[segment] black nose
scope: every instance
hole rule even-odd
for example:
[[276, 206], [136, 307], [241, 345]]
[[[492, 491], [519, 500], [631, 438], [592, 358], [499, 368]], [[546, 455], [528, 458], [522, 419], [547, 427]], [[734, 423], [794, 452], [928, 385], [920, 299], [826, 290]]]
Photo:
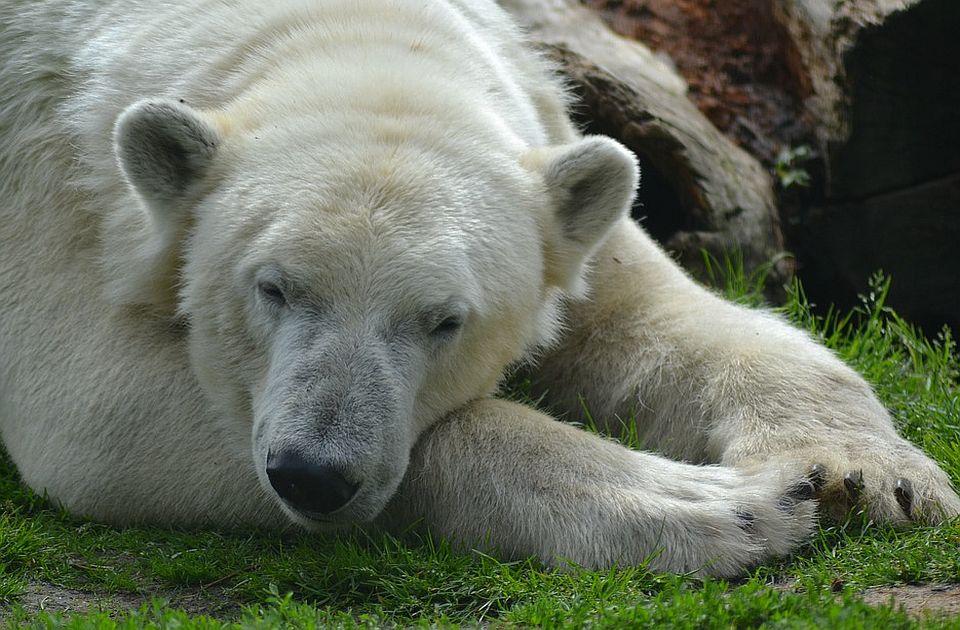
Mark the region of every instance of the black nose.
[[285, 450], [278, 452], [272, 452], [268, 455], [266, 471], [271, 484], [278, 495], [294, 508], [307, 513], [322, 514], [329, 514], [344, 506], [356, 493], [357, 487], [347, 481], [341, 473], [333, 467], [312, 463], [294, 451]]

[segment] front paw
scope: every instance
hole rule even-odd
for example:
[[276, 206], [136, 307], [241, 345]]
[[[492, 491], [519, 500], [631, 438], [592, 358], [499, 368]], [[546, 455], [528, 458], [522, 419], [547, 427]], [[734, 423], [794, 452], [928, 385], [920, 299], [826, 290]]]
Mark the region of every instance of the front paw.
[[[641, 556], [647, 556], [650, 567], [657, 570], [727, 577], [742, 575], [753, 566], [790, 553], [809, 540], [814, 527], [817, 511], [816, 495], [822, 490], [824, 478], [820, 470], [791, 463], [760, 466], [748, 471], [722, 467], [695, 468], [697, 479], [677, 477], [663, 481], [655, 494], [648, 494], [652, 488], [637, 493], [638, 507], [632, 524], [620, 537], [627, 541], [650, 541], [654, 545], [642, 551]], [[649, 520], [651, 510], [662, 517]]]
[[937, 524], [960, 516], [960, 499], [945, 472], [917, 448], [902, 439], [881, 444], [874, 443], [839, 445], [832, 448], [808, 449], [773, 459], [788, 458], [796, 462], [801, 456], [804, 462], [814, 463], [823, 470], [825, 481], [818, 495], [821, 514], [835, 520], [843, 520], [851, 514], [864, 514], [874, 523], [906, 526], [913, 523]]

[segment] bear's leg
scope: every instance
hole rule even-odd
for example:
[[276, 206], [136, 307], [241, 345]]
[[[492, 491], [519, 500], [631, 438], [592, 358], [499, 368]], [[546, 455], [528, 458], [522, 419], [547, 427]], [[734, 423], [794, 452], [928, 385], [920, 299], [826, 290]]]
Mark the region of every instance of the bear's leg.
[[823, 510], [837, 517], [854, 507], [865, 510], [875, 520], [897, 524], [919, 519], [934, 522], [960, 514], [960, 502], [945, 473], [921, 451], [897, 435], [890, 417], [864, 380], [813, 339], [773, 315], [728, 303], [692, 281], [635, 223], [625, 219], [593, 259], [590, 296], [586, 300], [569, 305], [568, 332], [556, 348], [543, 357], [530, 376], [549, 406], [564, 419], [582, 420], [587, 412], [606, 429], [615, 432], [620, 422], [635, 421], [644, 446], [687, 461], [745, 466], [767, 461], [824, 466], [827, 480], [820, 497]]
[[401, 487], [378, 522], [394, 531], [418, 521], [462, 547], [489, 549], [509, 558], [539, 557], [548, 564], [562, 565], [567, 561], [594, 568], [635, 565], [648, 561], [657, 570], [726, 576], [742, 575], [745, 569], [769, 557], [785, 554], [810, 536], [815, 510], [812, 498], [821, 479], [796, 465], [759, 466], [750, 471], [718, 466], [696, 466], [630, 450], [611, 441], [557, 421], [528, 407], [505, 401], [488, 399], [473, 403], [433, 427], [418, 441]]

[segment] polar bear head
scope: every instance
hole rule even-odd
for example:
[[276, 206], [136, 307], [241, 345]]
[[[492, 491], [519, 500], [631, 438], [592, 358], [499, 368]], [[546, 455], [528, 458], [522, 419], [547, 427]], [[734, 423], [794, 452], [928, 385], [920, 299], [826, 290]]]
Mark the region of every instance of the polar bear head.
[[125, 223], [127, 243], [115, 249], [130, 259], [113, 266], [121, 281], [110, 290], [156, 304], [171, 300], [188, 324], [190, 363], [202, 388], [242, 448], [252, 450], [253, 463], [265, 489], [275, 495], [293, 519], [307, 525], [371, 520], [382, 510], [401, 480], [417, 437], [446, 413], [494, 390], [506, 367], [552, 339], [557, 330], [557, 301], [564, 295], [581, 295], [585, 262], [630, 205], [637, 181], [636, 161], [623, 147], [608, 138], [588, 137], [570, 145], [529, 150], [509, 142], [495, 143], [482, 133], [465, 128], [439, 132], [393, 120], [360, 121], [336, 116], [251, 129], [223, 114], [201, 112], [175, 101], [149, 100], [130, 106], [115, 127], [115, 148], [120, 167], [137, 201]]

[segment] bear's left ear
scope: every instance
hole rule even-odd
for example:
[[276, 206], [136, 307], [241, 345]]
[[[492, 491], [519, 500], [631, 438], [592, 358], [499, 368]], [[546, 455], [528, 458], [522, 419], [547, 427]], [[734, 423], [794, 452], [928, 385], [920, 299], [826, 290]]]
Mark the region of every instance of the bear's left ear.
[[164, 99], [139, 101], [125, 110], [117, 120], [114, 132], [115, 151], [121, 168], [128, 181], [153, 213], [164, 213], [189, 194], [190, 188], [204, 177], [220, 143], [220, 133], [206, 115], [182, 103]]
[[628, 214], [634, 198], [639, 179], [639, 168], [635, 157], [630, 151], [612, 139], [602, 136], [587, 136], [578, 142], [565, 146], [534, 150], [526, 156], [525, 162], [542, 173], [552, 207], [552, 216], [548, 217], [544, 238], [548, 284], [557, 286], [573, 295], [583, 294], [585, 288], [582, 279], [584, 265], [608, 234], [616, 222]]

